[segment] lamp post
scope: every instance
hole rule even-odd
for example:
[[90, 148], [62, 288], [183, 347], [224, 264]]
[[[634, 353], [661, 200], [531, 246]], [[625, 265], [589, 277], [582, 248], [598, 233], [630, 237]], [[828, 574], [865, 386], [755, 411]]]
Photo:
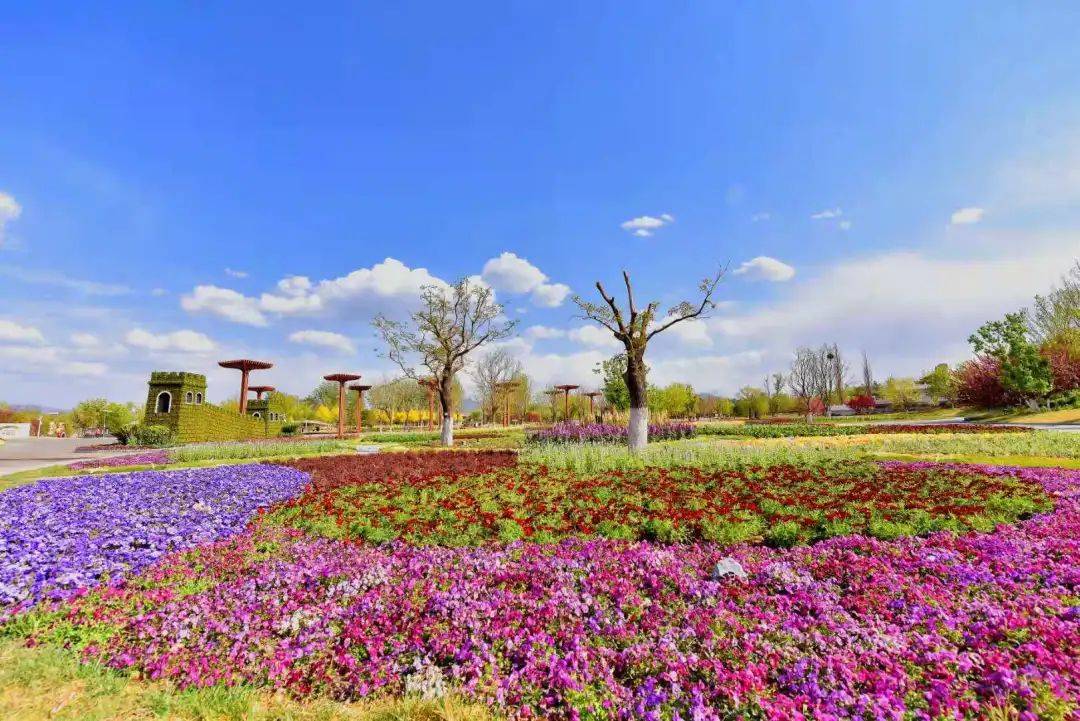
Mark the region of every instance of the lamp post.
[[427, 389], [429, 411], [428, 420], [428, 430], [430, 431], [434, 429], [433, 417], [434, 413], [434, 393], [438, 386], [438, 381], [434, 378], [419, 379], [418, 383]]
[[357, 392], [356, 410], [355, 410], [357, 430], [357, 435], [361, 435], [362, 427], [363, 393], [371, 388], [371, 385], [353, 384], [348, 387]]
[[503, 426], [506, 427], [510, 425], [510, 399], [512, 391], [518, 387], [518, 381], [508, 381], [494, 384], [496, 389], [503, 392], [504, 398], [504, 409]]
[[569, 395], [570, 391], [579, 388], [579, 385], [567, 384], [556, 385], [555, 388], [563, 393], [564, 399], [564, 420], [569, 421]]
[[253, 370], [261, 370], [273, 368], [273, 364], [269, 362], [247, 359], [238, 359], [234, 360], [221, 361], [217, 364], [224, 368], [239, 370], [241, 371], [241, 384], [239, 406], [241, 415], [245, 415], [247, 409], [249, 373]]
[[335, 373], [324, 376], [324, 380], [336, 382], [339, 384], [339, 401], [338, 424], [338, 432], [337, 436], [340, 440], [344, 438], [345, 393], [345, 384], [355, 380], [359, 380], [361, 376], [357, 374], [341, 373]]

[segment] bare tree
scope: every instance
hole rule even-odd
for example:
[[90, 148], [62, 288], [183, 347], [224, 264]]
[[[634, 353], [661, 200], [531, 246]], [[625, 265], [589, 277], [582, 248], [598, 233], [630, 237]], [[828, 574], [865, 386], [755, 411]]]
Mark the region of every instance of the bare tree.
[[844, 360], [837, 344], [835, 342], [830, 346], [826, 346], [826, 357], [831, 367], [832, 375], [832, 380], [838, 403], [843, 404], [845, 401], [844, 392], [845, 394], [846, 376], [850, 369], [849, 365]]
[[873, 375], [869, 359], [867, 354], [864, 349], [862, 352], [862, 375], [865, 394], [868, 396], [873, 396]]
[[498, 385], [513, 380], [515, 376], [521, 373], [522, 367], [521, 362], [504, 349], [496, 349], [488, 352], [475, 363], [470, 374], [476, 386], [481, 412], [485, 421], [497, 415], [500, 398]]
[[485, 344], [505, 338], [512, 334], [516, 321], [502, 319], [502, 306], [495, 301], [490, 288], [463, 279], [448, 287], [431, 285], [421, 288], [421, 308], [410, 315], [410, 322], [392, 320], [380, 314], [373, 322], [387, 347], [385, 356], [397, 364], [409, 378], [419, 379], [418, 368], [424, 368], [435, 381], [442, 412], [441, 442], [445, 446], [453, 445], [453, 391], [456, 374], [464, 369], [468, 355]]
[[774, 397], [779, 395], [783, 389], [785, 384], [785, 376], [781, 373], [777, 372], [772, 374], [771, 378], [772, 380], [773, 390], [772, 394]]
[[1061, 285], [1053, 287], [1046, 296], [1036, 295], [1032, 309], [1026, 313], [1029, 330], [1038, 342], [1046, 342], [1067, 333], [1080, 333], [1080, 258], [1061, 279]]
[[814, 401], [818, 399], [827, 413], [835, 375], [829, 346], [824, 345], [818, 350], [807, 347], [801, 347], [796, 350], [788, 377], [788, 384], [792, 394], [801, 401], [806, 413], [806, 420], [809, 424], [813, 418]]
[[712, 297], [724, 274], [724, 270], [719, 270], [714, 277], [702, 280], [699, 285], [700, 300], [696, 303], [684, 301], [670, 308], [662, 322], [657, 320], [658, 302], [652, 301], [640, 312], [636, 306], [629, 273], [622, 271], [627, 297], [627, 307], [625, 313], [598, 280], [596, 287], [605, 304], [590, 303], [579, 296], [574, 296], [574, 302], [580, 309], [584, 318], [593, 320], [611, 332], [624, 345], [627, 362], [625, 378], [630, 398], [630, 416], [628, 432], [629, 447], [635, 451], [645, 448], [648, 441], [647, 369], [644, 359], [648, 341], [677, 323], [706, 316], [715, 306]]

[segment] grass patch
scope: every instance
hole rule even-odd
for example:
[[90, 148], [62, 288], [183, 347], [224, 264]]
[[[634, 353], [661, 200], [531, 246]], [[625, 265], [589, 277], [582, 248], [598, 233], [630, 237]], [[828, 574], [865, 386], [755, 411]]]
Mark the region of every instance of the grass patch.
[[432, 702], [415, 699], [392, 699], [355, 703], [339, 703], [323, 699], [302, 702], [250, 687], [214, 687], [179, 691], [166, 684], [139, 681], [92, 662], [82, 662], [71, 652], [52, 647], [27, 648], [20, 642], [4, 639], [0, 643], [0, 717], [8, 721], [39, 721], [43, 719], [62, 721], [138, 721], [156, 719], [187, 721], [483, 721], [497, 717], [483, 707], [464, 703], [452, 697]]

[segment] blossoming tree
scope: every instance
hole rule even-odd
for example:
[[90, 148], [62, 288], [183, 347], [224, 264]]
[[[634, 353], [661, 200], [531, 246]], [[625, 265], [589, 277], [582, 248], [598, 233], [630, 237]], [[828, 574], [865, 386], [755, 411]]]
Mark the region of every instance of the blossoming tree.
[[653, 301], [640, 311], [636, 306], [629, 273], [622, 271], [627, 297], [627, 306], [625, 312], [605, 290], [601, 282], [597, 281], [596, 287], [605, 304], [590, 303], [578, 295], [573, 298], [585, 318], [595, 321], [608, 330], [624, 345], [626, 357], [625, 379], [630, 398], [630, 415], [628, 431], [628, 444], [631, 450], [640, 450], [648, 444], [647, 368], [644, 359], [648, 343], [654, 337], [678, 323], [704, 317], [715, 307], [712, 297], [724, 274], [724, 270], [719, 270], [714, 277], [702, 279], [698, 287], [700, 298], [698, 302], [684, 301], [670, 308], [664, 320], [656, 319], [660, 303]]

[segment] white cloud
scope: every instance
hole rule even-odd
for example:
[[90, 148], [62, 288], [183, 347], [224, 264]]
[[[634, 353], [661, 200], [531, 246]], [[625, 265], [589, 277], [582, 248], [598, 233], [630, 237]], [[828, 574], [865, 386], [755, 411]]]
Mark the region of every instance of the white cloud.
[[683, 345], [702, 348], [713, 346], [713, 341], [708, 332], [708, 327], [704, 321], [697, 319], [678, 322], [656, 338], [673, 338]]
[[539, 340], [548, 339], [561, 338], [566, 336], [566, 330], [539, 325], [534, 325], [526, 329], [524, 333], [527, 337]]
[[73, 345], [80, 348], [94, 348], [100, 346], [100, 340], [97, 336], [90, 333], [80, 332], [75, 332], [70, 335], [70, 340]]
[[5, 230], [7, 224], [19, 218], [22, 212], [22, 207], [11, 194], [0, 190], [0, 248], [4, 246]]
[[844, 214], [841, 208], [838, 207], [833, 209], [826, 209], [810, 215], [811, 219], [819, 220], [826, 219], [833, 219], [838, 218]]
[[617, 349], [622, 348], [622, 344], [615, 338], [611, 331], [595, 325], [584, 325], [567, 331], [567, 337], [571, 340], [583, 345], [600, 348]]
[[266, 326], [267, 322], [265, 315], [260, 311], [258, 300], [246, 297], [234, 290], [211, 285], [199, 285], [189, 294], [181, 297], [181, 307], [188, 312], [196, 313], [200, 312], [212, 314], [233, 322], [255, 326]]
[[20, 282], [29, 284], [54, 286], [89, 295], [110, 296], [124, 295], [130, 293], [131, 289], [125, 285], [108, 283], [72, 278], [62, 273], [50, 271], [42, 271], [8, 265], [0, 266], [0, 275], [8, 276]]
[[511, 252], [504, 252], [497, 257], [489, 259], [483, 267], [481, 279], [494, 289], [513, 294], [530, 293], [533, 304], [542, 307], [557, 307], [563, 303], [570, 292], [570, 288], [564, 284], [548, 282], [548, 276], [527, 260]]
[[108, 369], [104, 363], [69, 360], [69, 351], [50, 346], [0, 346], [0, 369], [13, 376], [48, 376], [51, 383], [56, 375], [77, 376], [90, 376], [97, 377], [105, 375]]
[[0, 342], [15, 343], [44, 343], [45, 339], [40, 330], [34, 327], [7, 320], [0, 319]]
[[216, 346], [213, 341], [204, 334], [189, 330], [181, 330], [169, 333], [159, 334], [154, 334], [136, 327], [125, 335], [125, 341], [129, 346], [155, 351], [173, 351], [185, 353], [204, 353], [214, 350]]
[[242, 270], [238, 270], [226, 267], [224, 270], [225, 274], [231, 277], [241, 279], [248, 277], [248, 272]]
[[675, 217], [669, 213], [664, 213], [657, 217], [646, 215], [633, 218], [620, 224], [621, 228], [639, 237], [648, 237], [652, 235], [654, 231], [669, 224], [674, 223]]
[[288, 338], [290, 342], [334, 349], [346, 353], [355, 353], [355, 348], [352, 343], [346, 336], [334, 332], [314, 330], [303, 330], [292, 333]]
[[985, 212], [983, 208], [975, 207], [963, 207], [952, 213], [951, 218], [951, 224], [955, 225], [962, 224], [974, 224], [979, 222], [982, 218]]
[[159, 297], [167, 295], [168, 291], [162, 288], [154, 288], [151, 292], [151, 296]]
[[493, 288], [511, 293], [528, 293], [547, 281], [547, 276], [538, 268], [526, 260], [511, 252], [503, 252], [500, 256], [488, 260], [483, 267], [482, 276]]
[[280, 280], [277, 285], [280, 292], [285, 295], [291, 297], [302, 296], [310, 291], [312, 284], [308, 277], [296, 275], [287, 277]]
[[852, 225], [852, 221], [848, 220], [841, 220], [838, 224], [839, 229], [846, 231], [851, 229]]
[[563, 303], [570, 292], [569, 286], [559, 283], [542, 283], [534, 289], [531, 295], [532, 301], [536, 306], [551, 308], [560, 306]]
[[768, 256], [758, 256], [743, 263], [734, 271], [732, 275], [745, 275], [748, 279], [765, 280], [775, 282], [786, 282], [795, 276], [795, 269], [779, 260]]
[[771, 219], [771, 214], [768, 212], [759, 212], [751, 216], [750, 220], [754, 223], [762, 222], [767, 221]]

